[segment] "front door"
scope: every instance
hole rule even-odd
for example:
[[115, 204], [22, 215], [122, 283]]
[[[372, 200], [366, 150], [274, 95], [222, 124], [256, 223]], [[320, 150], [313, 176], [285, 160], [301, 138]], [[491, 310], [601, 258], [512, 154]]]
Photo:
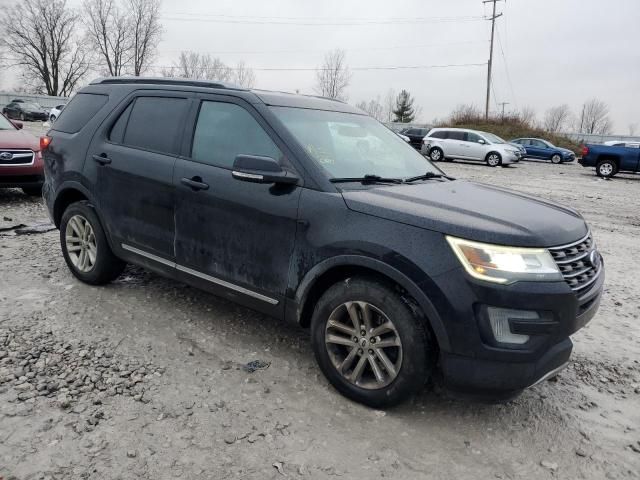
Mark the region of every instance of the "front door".
[[232, 167], [235, 157], [240, 154], [266, 156], [276, 159], [286, 168], [292, 168], [285, 155], [285, 148], [254, 109], [240, 100], [233, 100], [212, 96], [205, 96], [195, 114], [190, 153], [178, 161], [174, 180], [177, 194], [176, 213], [176, 262], [185, 279], [233, 299], [238, 297], [255, 308], [271, 314], [282, 312], [297, 224], [297, 211], [301, 188], [297, 186], [278, 186], [244, 182], [232, 178]]
[[175, 191], [173, 183], [174, 169], [190, 100], [184, 96], [156, 92], [152, 93], [141, 93], [133, 97], [108, 120], [104, 130], [96, 134], [89, 149], [85, 168], [92, 170], [89, 177], [95, 177], [98, 194], [99, 210], [116, 248], [147, 256], [151, 255], [168, 260], [174, 259], [174, 237], [175, 233], [174, 216]]

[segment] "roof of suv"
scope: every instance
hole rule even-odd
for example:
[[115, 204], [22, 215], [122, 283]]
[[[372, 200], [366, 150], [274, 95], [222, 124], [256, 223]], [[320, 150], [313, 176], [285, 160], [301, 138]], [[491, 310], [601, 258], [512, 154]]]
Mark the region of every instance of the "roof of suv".
[[223, 93], [219, 90], [225, 90], [225, 94], [238, 96], [252, 103], [260, 102], [270, 106], [292, 107], [341, 112], [365, 115], [365, 113], [339, 100], [322, 97], [281, 92], [244, 88], [230, 83], [206, 80], [177, 78], [135, 77], [110, 77], [93, 80], [90, 85], [144, 85], [191, 88], [201, 91], [208, 89], [216, 91], [211, 93]]

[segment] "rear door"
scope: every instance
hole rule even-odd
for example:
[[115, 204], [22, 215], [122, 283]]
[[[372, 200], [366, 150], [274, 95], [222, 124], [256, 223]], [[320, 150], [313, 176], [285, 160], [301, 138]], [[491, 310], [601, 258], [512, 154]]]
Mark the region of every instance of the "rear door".
[[297, 209], [302, 187], [251, 183], [237, 180], [232, 177], [233, 162], [238, 154], [266, 156], [276, 159], [285, 168], [293, 170], [286, 147], [251, 105], [237, 98], [204, 94], [199, 105], [195, 107], [189, 122], [193, 127], [186, 138], [192, 139], [185, 152], [184, 158], [179, 158], [174, 179], [177, 193], [176, 214], [176, 266], [186, 280], [233, 299], [239, 298], [242, 302], [268, 314], [277, 315], [282, 313], [297, 224]]
[[462, 131], [454, 130], [448, 131], [448, 136], [446, 141], [447, 151], [447, 157], [458, 158], [464, 159], [468, 158], [468, 151], [466, 143], [466, 132]]
[[190, 101], [189, 94], [154, 91], [140, 91], [131, 96], [110, 116], [101, 132], [95, 136], [88, 152], [87, 162], [93, 162], [96, 170], [99, 209], [115, 247], [149, 258], [158, 258], [171, 261], [175, 258], [174, 246], [175, 224], [174, 216], [175, 190], [173, 183], [173, 174]]

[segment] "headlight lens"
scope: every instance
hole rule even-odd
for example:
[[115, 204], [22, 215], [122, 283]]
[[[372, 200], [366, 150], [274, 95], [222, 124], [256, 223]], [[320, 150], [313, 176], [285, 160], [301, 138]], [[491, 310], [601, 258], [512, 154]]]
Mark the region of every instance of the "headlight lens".
[[496, 283], [507, 284], [519, 281], [559, 281], [563, 278], [556, 264], [548, 250], [536, 248], [509, 247], [475, 242], [454, 237], [446, 236], [447, 240], [458, 258], [468, 273], [475, 278]]

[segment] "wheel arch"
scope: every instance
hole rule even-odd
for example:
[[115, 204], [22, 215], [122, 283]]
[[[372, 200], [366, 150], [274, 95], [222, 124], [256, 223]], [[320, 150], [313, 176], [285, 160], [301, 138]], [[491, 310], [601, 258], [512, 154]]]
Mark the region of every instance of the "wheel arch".
[[398, 287], [416, 302], [423, 315], [426, 325], [434, 335], [441, 350], [450, 350], [450, 344], [446, 330], [442, 321], [434, 306], [425, 293], [406, 275], [388, 264], [372, 258], [354, 255], [344, 255], [328, 259], [318, 264], [309, 271], [300, 283], [295, 294], [294, 308], [287, 308], [287, 319], [304, 327], [309, 326], [315, 303], [330, 286], [338, 282], [357, 275], [373, 277]]
[[64, 212], [69, 205], [78, 201], [86, 200], [94, 204], [91, 193], [81, 184], [76, 182], [69, 182], [62, 185], [55, 197], [53, 209], [53, 218], [55, 226], [59, 227], [62, 216]]
[[609, 160], [613, 162], [619, 170], [620, 164], [620, 159], [618, 156], [609, 154], [602, 154], [597, 157], [596, 161], [596, 165], [602, 161]]

